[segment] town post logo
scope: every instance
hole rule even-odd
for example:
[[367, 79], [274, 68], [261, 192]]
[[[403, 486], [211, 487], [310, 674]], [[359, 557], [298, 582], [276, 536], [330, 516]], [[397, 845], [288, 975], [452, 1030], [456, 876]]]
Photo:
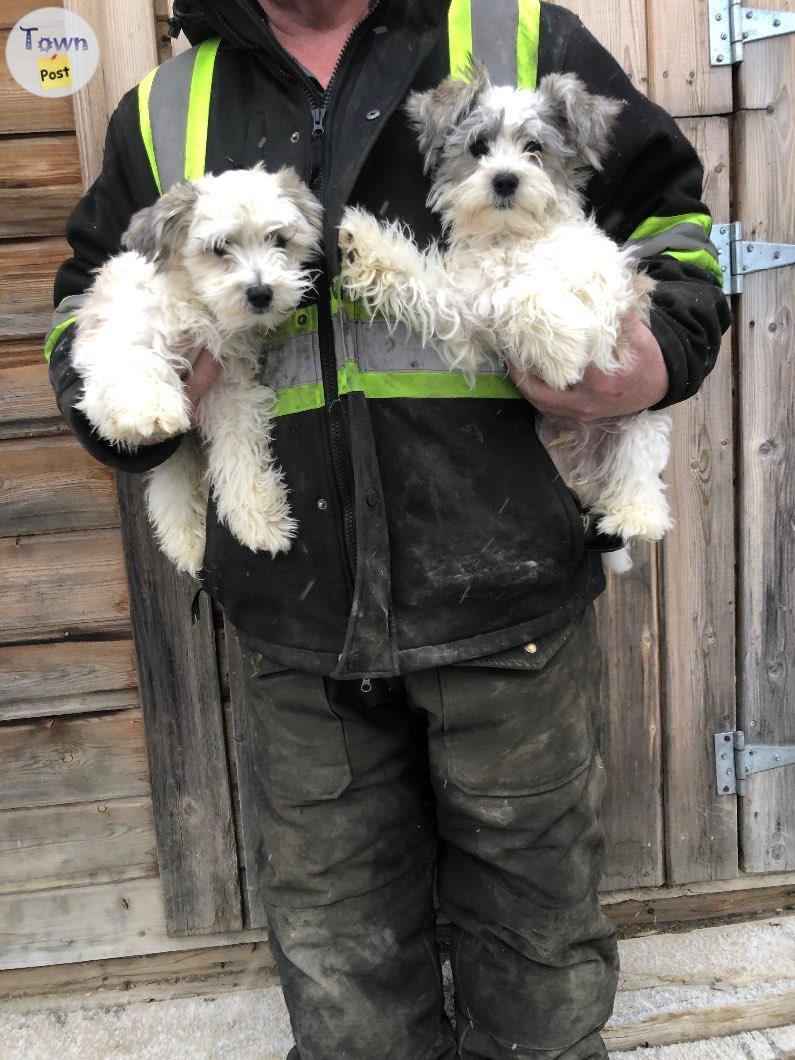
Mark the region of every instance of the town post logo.
[[58, 98], [74, 94], [88, 83], [95, 72], [99, 61], [99, 45], [95, 32], [87, 21], [77, 14], [58, 8], [41, 8], [32, 11], [19, 20], [10, 32], [6, 47], [6, 56], [9, 69], [17, 83], [30, 92], [43, 98]]

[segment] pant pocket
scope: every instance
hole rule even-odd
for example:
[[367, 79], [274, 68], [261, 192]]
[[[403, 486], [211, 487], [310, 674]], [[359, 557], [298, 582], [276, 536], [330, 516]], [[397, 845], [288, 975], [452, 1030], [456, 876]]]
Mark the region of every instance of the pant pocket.
[[516, 660], [506, 658], [504, 666], [489, 665], [445, 668], [439, 671], [443, 732], [444, 769], [449, 780], [465, 793], [486, 796], [526, 796], [548, 791], [567, 783], [588, 767], [596, 742], [595, 721], [599, 716], [600, 663], [593, 608], [589, 608], [559, 649], [540, 666], [531, 661], [526, 668], [516, 669]]
[[353, 778], [347, 748], [343, 721], [330, 706], [323, 678], [293, 670], [285, 670], [261, 676], [250, 676], [246, 682], [249, 723], [256, 735], [255, 743], [262, 773], [262, 785], [267, 795], [294, 805], [307, 805], [318, 801], [336, 799], [349, 786]]

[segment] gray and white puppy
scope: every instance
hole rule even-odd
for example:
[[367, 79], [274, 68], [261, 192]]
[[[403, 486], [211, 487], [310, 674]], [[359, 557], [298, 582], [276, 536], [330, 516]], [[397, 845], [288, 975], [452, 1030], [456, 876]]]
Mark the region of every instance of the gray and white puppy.
[[147, 511], [161, 547], [178, 569], [196, 574], [204, 559], [207, 494], [212, 491], [219, 517], [241, 543], [254, 550], [287, 551], [295, 531], [281, 470], [275, 465], [270, 446], [274, 393], [255, 379], [264, 337], [295, 310], [312, 281], [305, 264], [315, 256], [319, 244], [322, 207], [292, 169], [271, 173], [258, 166], [173, 186], [154, 205], [135, 214], [122, 240], [127, 251], [111, 258], [99, 272], [80, 311], [71, 359], [86, 384], [79, 407], [101, 437], [126, 449], [191, 430], [191, 415], [181, 377], [205, 348], [224, 369], [219, 382], [204, 396], [197, 412], [199, 437], [189, 434], [172, 457], [146, 477]]
[[[448, 246], [421, 251], [402, 226], [382, 223], [360, 209], [348, 209], [340, 226], [343, 283], [350, 294], [363, 300], [369, 311], [403, 323], [434, 344], [443, 359], [471, 380], [497, 357], [561, 390], [580, 381], [588, 364], [611, 374], [629, 365], [633, 356], [623, 322], [632, 317], [648, 320], [651, 281], [639, 271], [630, 251], [619, 248], [584, 212], [582, 190], [591, 172], [600, 168], [622, 102], [590, 94], [574, 75], [548, 75], [535, 91], [492, 85], [484, 68], [473, 61], [465, 81], [449, 79], [430, 91], [412, 94], [407, 105], [432, 182], [427, 204], [440, 215]], [[624, 538], [658, 539], [672, 526], [660, 476], [668, 458], [670, 421], [666, 413], [645, 413], [592, 424], [542, 422], [541, 429], [546, 441], [556, 440], [555, 457], [583, 502], [599, 519], [600, 530]]]

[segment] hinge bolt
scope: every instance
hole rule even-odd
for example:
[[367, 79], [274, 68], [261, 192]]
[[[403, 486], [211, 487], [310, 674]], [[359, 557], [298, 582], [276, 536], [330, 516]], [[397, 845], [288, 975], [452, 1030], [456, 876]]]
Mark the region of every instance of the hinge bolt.
[[723, 62], [724, 58], [723, 54], [719, 54], [717, 57], [717, 61], [720, 63], [721, 62]]
[[773, 24], [776, 28], [780, 27], [781, 23], [780, 19], [777, 18], [773, 20]]
[[749, 11], [746, 12], [746, 18], [750, 20], [751, 19], [753, 18], [753, 12], [749, 10]]
[[715, 15], [717, 21], [721, 21], [722, 19], [722, 14], [718, 13]]

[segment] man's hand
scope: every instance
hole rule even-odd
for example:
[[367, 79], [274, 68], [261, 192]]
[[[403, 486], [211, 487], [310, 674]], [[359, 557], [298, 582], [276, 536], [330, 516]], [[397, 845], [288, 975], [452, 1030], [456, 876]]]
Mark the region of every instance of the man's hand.
[[509, 373], [514, 383], [531, 404], [543, 414], [583, 422], [631, 414], [647, 409], [662, 400], [668, 389], [668, 373], [659, 345], [648, 327], [636, 318], [629, 318], [622, 327], [630, 336], [634, 358], [629, 370], [608, 375], [590, 366], [586, 370], [580, 383], [561, 391], [552, 388], [535, 376], [521, 372], [513, 366], [509, 366]]
[[202, 349], [193, 365], [192, 371], [184, 383], [185, 391], [191, 405], [191, 423], [196, 427], [196, 415], [199, 404], [205, 393], [215, 385], [222, 373], [222, 368], [207, 349]]

